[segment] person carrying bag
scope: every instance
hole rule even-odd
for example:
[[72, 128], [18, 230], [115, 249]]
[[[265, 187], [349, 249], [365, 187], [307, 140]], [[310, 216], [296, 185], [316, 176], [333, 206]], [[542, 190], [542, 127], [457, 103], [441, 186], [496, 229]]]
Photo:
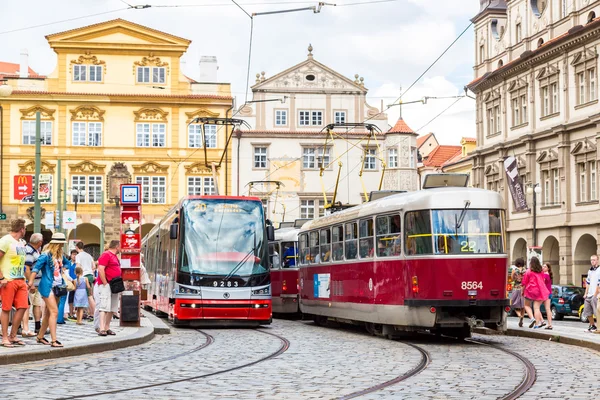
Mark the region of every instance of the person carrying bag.
[[96, 302], [99, 313], [99, 327], [98, 336], [116, 335], [116, 333], [110, 329], [110, 323], [114, 313], [117, 313], [119, 308], [119, 293], [125, 290], [121, 274], [120, 260], [117, 256], [120, 252], [120, 242], [117, 240], [112, 240], [109, 244], [108, 250], [103, 253], [98, 260], [98, 277], [95, 284], [97, 296]]

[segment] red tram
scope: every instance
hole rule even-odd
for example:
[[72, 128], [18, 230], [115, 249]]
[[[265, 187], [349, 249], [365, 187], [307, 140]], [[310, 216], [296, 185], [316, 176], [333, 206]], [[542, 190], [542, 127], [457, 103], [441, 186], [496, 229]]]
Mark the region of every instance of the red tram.
[[501, 196], [497, 192], [465, 187], [439, 187], [408, 193], [396, 194], [308, 222], [302, 227], [299, 238], [300, 272], [300, 308], [303, 313], [312, 315], [319, 324], [331, 319], [342, 322], [365, 323], [368, 330], [376, 334], [392, 336], [402, 331], [427, 331], [459, 337], [468, 337], [472, 326], [483, 326], [497, 330], [506, 330], [508, 258], [505, 249], [505, 219]]
[[175, 324], [208, 325], [253, 325], [270, 324], [272, 319], [270, 272], [268, 260], [268, 238], [273, 239], [273, 227], [265, 224], [261, 199], [252, 197], [209, 196], [188, 196], [181, 199], [145, 237], [142, 244], [148, 275], [152, 282], [148, 291], [148, 300], [143, 303], [147, 307], [166, 314]]

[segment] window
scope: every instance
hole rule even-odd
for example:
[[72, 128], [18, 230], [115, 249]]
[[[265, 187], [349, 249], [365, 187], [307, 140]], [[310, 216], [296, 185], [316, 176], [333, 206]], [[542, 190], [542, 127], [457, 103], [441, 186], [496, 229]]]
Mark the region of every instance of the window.
[[95, 146], [93, 147], [101, 146], [102, 128], [102, 122], [73, 122], [72, 127], [72, 145], [75, 146]]
[[[193, 148], [204, 147], [202, 140], [202, 124], [190, 124], [188, 127], [188, 147]], [[217, 125], [204, 125], [204, 134], [205, 144], [207, 148], [217, 148]]]
[[[86, 81], [93, 82], [102, 82], [103, 68], [101, 65], [73, 65], [73, 81], [78, 82]], [[87, 72], [89, 68], [89, 73]]]
[[487, 210], [477, 209], [445, 209], [445, 210], [432, 210], [433, 241], [435, 254], [459, 254], [463, 255], [478, 254], [503, 253], [503, 236], [502, 211], [491, 209]]
[[587, 184], [586, 179], [586, 164], [584, 163], [579, 163], [578, 165], [579, 179], [579, 202], [583, 202], [587, 201], [586, 192], [586, 188]]
[[549, 116], [554, 114], [559, 113], [559, 100], [558, 71], [551, 75], [545, 76], [540, 79], [540, 89], [541, 111], [540, 113], [542, 117]]
[[563, 18], [567, 16], [568, 14], [568, 1], [571, 1], [569, 0], [560, 0], [561, 6], [561, 18]]
[[412, 147], [411, 146], [410, 157], [410, 168], [415, 168], [417, 155], [416, 154], [416, 148]]
[[278, 126], [286, 126], [287, 124], [287, 110], [276, 110], [275, 113], [275, 125]]
[[299, 244], [300, 260], [300, 264], [306, 265], [308, 261], [308, 238], [307, 234], [301, 234], [299, 237]]
[[310, 255], [309, 260], [311, 264], [317, 263], [320, 262], [319, 249], [319, 233], [318, 231], [314, 231], [309, 233], [309, 239]]
[[190, 195], [202, 195], [202, 183], [203, 177], [188, 177], [187, 194]]
[[141, 184], [142, 190], [142, 203], [147, 204], [166, 204], [166, 177], [152, 176], [137, 176], [136, 179], [136, 183]]
[[512, 99], [513, 111], [513, 126], [517, 126], [521, 124], [520, 109], [519, 99], [518, 98], [514, 98]]
[[346, 123], [346, 112], [344, 111], [335, 111], [334, 114], [334, 123], [338, 124], [342, 124]]
[[398, 166], [398, 153], [397, 149], [393, 148], [394, 149], [388, 149], [388, 167], [393, 168], [399, 167]]
[[405, 215], [405, 251], [406, 255], [433, 254], [430, 215], [430, 211], [426, 210], [422, 211], [407, 212]]
[[102, 66], [96, 65], [93, 65], [89, 66], [89, 81], [94, 82], [101, 82], [102, 80]]
[[322, 111], [308, 111], [299, 111], [299, 126], [318, 126], [322, 125]]
[[206, 147], [209, 148], [216, 148], [217, 146], [217, 125], [206, 125], [204, 126], [205, 134], [205, 139]]
[[206, 195], [212, 195], [216, 194], [215, 185], [213, 177], [204, 177], [203, 182], [203, 194]]
[[345, 224], [345, 260], [352, 260], [357, 258], [357, 242], [358, 236], [357, 223], [355, 222]]
[[259, 169], [266, 169], [267, 167], [267, 147], [254, 147], [254, 168]]
[[85, 65], [74, 65], [73, 70], [73, 80], [76, 81], [87, 81], [86, 76], [87, 66]]
[[330, 148], [318, 147], [304, 147], [303, 150], [303, 169], [317, 169], [322, 167], [327, 168], [330, 163]]
[[590, 200], [593, 201], [598, 199], [597, 197], [597, 193], [596, 184], [597, 178], [596, 161], [590, 161], [589, 163], [590, 177]]
[[558, 204], [560, 200], [560, 177], [558, 168], [556, 168], [552, 170], [553, 176], [553, 203]]
[[364, 170], [376, 170], [377, 167], [376, 162], [376, 149], [368, 148], [370, 149], [365, 149], [364, 160]]
[[554, 82], [556, 83], [551, 84], [552, 98], [551, 103], [552, 101], [552, 113], [558, 113], [559, 111], [559, 100], [558, 87], [558, 83]]
[[584, 104], [593, 101], [597, 100], [597, 78], [596, 59], [594, 58], [585, 60], [580, 61], [576, 67], [576, 81], [578, 105]]
[[[71, 201], [74, 203], [82, 203], [97, 204], [102, 202], [102, 193], [103, 187], [102, 183], [103, 179], [102, 176], [77, 176], [72, 176], [71, 188], [73, 192], [71, 196]], [[75, 189], [78, 193], [74, 193]]]
[[549, 171], [544, 171], [542, 172], [543, 180], [543, 193], [544, 205], [549, 205], [551, 204], [550, 195], [551, 188], [550, 177]]
[[310, 125], [310, 112], [308, 111], [299, 111], [299, 125], [303, 126], [307, 126]]
[[400, 215], [391, 215], [389, 216], [381, 216], [376, 218], [377, 246], [377, 256], [380, 257], [395, 256], [399, 255], [401, 250], [400, 227]]
[[324, 229], [320, 231], [320, 251], [319, 258], [321, 263], [326, 262], [331, 262], [331, 233], [330, 229]]
[[344, 261], [344, 250], [343, 243], [344, 239], [343, 230], [343, 226], [339, 226], [333, 227], [332, 232], [332, 257], [333, 261]]
[[164, 67], [137, 67], [137, 83], [166, 83], [165, 75], [166, 77], [166, 71]]
[[359, 244], [359, 252], [360, 258], [372, 258], [374, 253], [373, 232], [373, 219], [368, 219], [364, 220], [361, 220], [359, 224], [359, 235], [360, 239]]
[[479, 50], [479, 62], [482, 63], [485, 61], [485, 49], [484, 45], [480, 45]]
[[307, 219], [313, 219], [315, 216], [315, 200], [301, 200], [300, 214], [300, 218]]
[[517, 23], [515, 29], [515, 35], [516, 43], [518, 43], [522, 41], [522, 27], [521, 23]]
[[136, 123], [137, 139], [137, 147], [165, 147], [166, 135], [166, 124], [158, 123]]
[[585, 76], [584, 72], [577, 73], [578, 91], [579, 104], [584, 104], [585, 102]]
[[592, 101], [597, 99], [596, 90], [596, 69], [592, 68], [588, 70], [589, 88], [589, 101]]
[[501, 129], [501, 116], [500, 99], [499, 97], [489, 102], [488, 101], [487, 106], [488, 136], [491, 136], [500, 133]]
[[[22, 124], [23, 144], [28, 144], [35, 145], [36, 129], [36, 121], [25, 120]], [[52, 121], [41, 121], [41, 145], [52, 145]]]
[[317, 126], [323, 125], [322, 124], [322, 112], [320, 111], [312, 111], [312, 125]]
[[546, 87], [542, 87], [542, 116], [546, 116], [550, 114], [550, 101], [549, 90], [548, 86], [544, 86]]

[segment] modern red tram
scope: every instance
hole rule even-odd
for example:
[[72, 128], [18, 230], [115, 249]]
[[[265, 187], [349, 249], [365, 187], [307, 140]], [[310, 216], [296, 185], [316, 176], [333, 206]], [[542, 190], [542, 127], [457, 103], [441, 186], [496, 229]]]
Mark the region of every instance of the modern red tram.
[[261, 199], [253, 197], [206, 196], [188, 196], [181, 199], [153, 229], [143, 239], [142, 247], [145, 255], [145, 265], [151, 282], [145, 306], [166, 314], [175, 324], [206, 325], [258, 325], [271, 323], [272, 315], [269, 262], [268, 257], [268, 238], [273, 238], [273, 227], [265, 223]]
[[506, 291], [508, 260], [505, 250], [505, 218], [501, 195], [495, 192], [468, 187], [441, 187], [393, 195], [305, 223], [299, 235], [300, 274], [300, 308], [303, 313], [311, 315], [319, 325], [330, 319], [342, 322], [365, 323], [368, 330], [376, 334], [393, 336], [401, 331], [427, 331], [459, 337], [468, 337], [472, 326], [483, 326], [497, 330], [506, 330], [506, 309], [509, 304]]

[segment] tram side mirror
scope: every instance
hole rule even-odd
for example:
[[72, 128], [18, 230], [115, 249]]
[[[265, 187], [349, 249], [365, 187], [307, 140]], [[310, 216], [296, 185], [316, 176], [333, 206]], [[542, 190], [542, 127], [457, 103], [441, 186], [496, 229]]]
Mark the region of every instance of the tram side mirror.
[[267, 232], [267, 237], [268, 241], [274, 241], [275, 239], [275, 230], [273, 226], [272, 225], [268, 225], [266, 226]]
[[170, 225], [170, 239], [177, 239], [178, 237], [178, 224], [176, 223], [174, 223]]

